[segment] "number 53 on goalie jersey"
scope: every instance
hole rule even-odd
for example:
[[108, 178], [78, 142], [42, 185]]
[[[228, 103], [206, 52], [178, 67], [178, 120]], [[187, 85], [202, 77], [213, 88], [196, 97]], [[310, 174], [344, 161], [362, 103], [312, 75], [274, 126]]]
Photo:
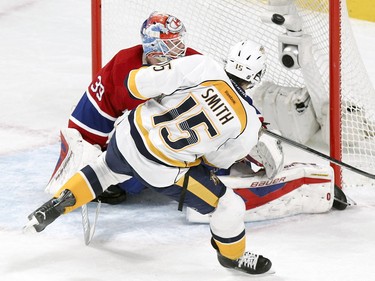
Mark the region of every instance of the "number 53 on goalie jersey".
[[130, 131], [137, 150], [147, 159], [155, 162], [174, 167], [187, 167], [196, 166], [203, 160], [212, 166], [223, 168], [228, 168], [236, 161], [246, 156], [257, 142], [259, 130], [261, 126], [257, 111], [241, 89], [230, 80], [222, 66], [209, 57], [195, 55], [178, 59], [161, 65], [146, 67], [131, 71], [125, 83], [129, 91], [135, 98], [144, 100], [151, 99], [137, 107], [129, 116]]

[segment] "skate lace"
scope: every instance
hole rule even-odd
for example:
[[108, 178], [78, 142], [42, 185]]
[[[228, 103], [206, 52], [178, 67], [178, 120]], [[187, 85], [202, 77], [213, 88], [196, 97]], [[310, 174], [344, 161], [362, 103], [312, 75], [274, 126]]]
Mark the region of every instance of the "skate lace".
[[247, 267], [255, 270], [256, 268], [257, 263], [259, 255], [248, 252], [245, 252], [243, 256], [242, 257], [238, 259], [238, 267]]

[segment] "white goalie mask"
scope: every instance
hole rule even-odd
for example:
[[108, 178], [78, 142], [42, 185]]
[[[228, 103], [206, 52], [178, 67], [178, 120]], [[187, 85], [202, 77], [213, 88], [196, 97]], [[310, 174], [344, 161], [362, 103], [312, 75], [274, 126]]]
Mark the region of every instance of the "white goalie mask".
[[248, 88], [251, 88], [255, 85], [260, 82], [265, 73], [266, 69], [265, 59], [266, 61], [265, 51], [263, 46], [257, 43], [250, 40], [246, 40], [238, 43], [231, 47], [227, 58], [225, 67], [225, 71], [245, 81], [249, 82]]
[[141, 36], [143, 49], [146, 56], [154, 57], [159, 62], [163, 62], [180, 57], [184, 57], [186, 50], [186, 45], [184, 40], [184, 36], [186, 32], [185, 26], [179, 19], [172, 15], [156, 11], [151, 14], [148, 19], [145, 20], [141, 28]]

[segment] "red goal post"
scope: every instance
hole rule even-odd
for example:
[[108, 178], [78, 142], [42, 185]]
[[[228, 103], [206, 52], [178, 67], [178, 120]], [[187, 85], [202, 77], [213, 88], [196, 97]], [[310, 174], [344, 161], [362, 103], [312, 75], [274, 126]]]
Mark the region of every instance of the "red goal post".
[[102, 24], [101, 19], [102, 21], [101, 12], [101, 0], [91, 0], [91, 37], [92, 43], [91, 41], [92, 51], [92, 78], [94, 79], [96, 75], [102, 66], [102, 30], [101, 28]]
[[[330, 152], [331, 157], [371, 173], [375, 173], [375, 92], [365, 70], [352, 33], [345, 0], [215, 0], [197, 1], [175, 0], [92, 0], [92, 72], [94, 76], [104, 63], [120, 50], [140, 43], [139, 28], [150, 13], [156, 10], [167, 12], [176, 16], [184, 22], [188, 32], [188, 45], [220, 61], [224, 59], [230, 45], [234, 42], [248, 38], [258, 41], [266, 47], [268, 68], [264, 80], [286, 87], [306, 87], [312, 98], [326, 100], [327, 108], [314, 108], [322, 128], [322, 141]], [[264, 12], [294, 13], [302, 19], [302, 32], [312, 38], [312, 62], [299, 69], [288, 69], [280, 63], [280, 34], [285, 34], [285, 28], [264, 20]], [[366, 178], [349, 173], [334, 165], [337, 186], [365, 184], [375, 184]]]
[[[336, 109], [341, 109], [341, 54], [339, 50], [341, 50], [341, 1], [334, 1], [330, 0], [329, 11], [329, 54], [329, 77], [330, 84], [329, 88], [330, 116], [330, 155], [331, 157], [340, 161], [342, 160], [341, 131], [341, 111]], [[342, 175], [341, 168], [334, 164], [330, 164], [334, 170], [335, 182], [336, 186], [342, 187]]]

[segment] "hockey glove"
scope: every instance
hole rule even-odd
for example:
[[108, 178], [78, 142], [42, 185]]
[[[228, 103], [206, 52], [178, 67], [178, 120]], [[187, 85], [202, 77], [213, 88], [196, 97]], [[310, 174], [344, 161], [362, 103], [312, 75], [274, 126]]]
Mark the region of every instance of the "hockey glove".
[[252, 149], [250, 153], [249, 152], [250, 157], [261, 163], [265, 169], [268, 178], [273, 178], [283, 169], [284, 161], [284, 156], [282, 148], [280, 141], [270, 136], [263, 134], [260, 135], [257, 145]]

